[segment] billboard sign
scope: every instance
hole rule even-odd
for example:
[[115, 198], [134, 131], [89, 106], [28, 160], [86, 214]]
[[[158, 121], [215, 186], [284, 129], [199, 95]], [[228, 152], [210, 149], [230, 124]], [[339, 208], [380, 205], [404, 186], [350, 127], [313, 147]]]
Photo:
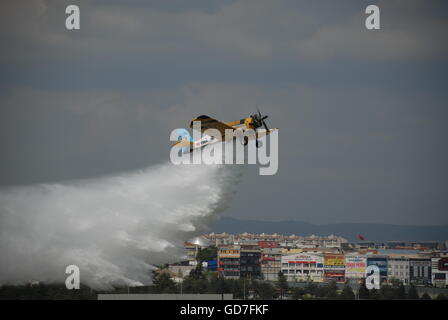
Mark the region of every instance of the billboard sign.
[[366, 269], [367, 265], [367, 261], [366, 257], [362, 256], [357, 256], [353, 255], [355, 256], [346, 256], [345, 259], [345, 274], [347, 278], [361, 278], [365, 277]]
[[307, 264], [322, 264], [323, 260], [321, 256], [304, 254], [298, 254], [300, 255], [295, 255], [283, 256], [282, 258], [282, 262], [285, 263]]
[[325, 255], [324, 260], [324, 266], [325, 268], [338, 269], [344, 269], [345, 267], [345, 261], [344, 256], [340, 255]]
[[387, 262], [387, 258], [377, 257], [370, 257], [368, 258], [367, 259], [367, 266], [374, 265], [376, 265], [379, 269], [380, 273], [380, 277], [383, 279], [387, 278], [387, 273], [388, 269]]

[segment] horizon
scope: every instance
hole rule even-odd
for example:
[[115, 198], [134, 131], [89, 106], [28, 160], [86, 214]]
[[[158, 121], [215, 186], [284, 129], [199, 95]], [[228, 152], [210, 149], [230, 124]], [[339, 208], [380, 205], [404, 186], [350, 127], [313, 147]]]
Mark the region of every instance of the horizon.
[[[373, 225], [371, 224], [378, 225], [388, 225], [408, 227], [448, 227], [448, 224], [444, 224], [440, 225], [441, 224], [427, 225], [412, 225], [402, 224], [388, 223], [366, 222], [346, 222], [324, 223], [315, 223], [302, 220], [293, 220], [289, 219], [281, 220], [266, 220], [258, 219], [260, 220], [254, 219], [243, 219], [233, 216], [228, 215], [230, 216], [220, 216], [216, 219], [230, 219], [247, 221], [272, 222], [298, 222], [310, 224], [315, 225], [325, 225], [348, 224], [366, 224]], [[448, 236], [447, 234], [447, 238], [448, 240]]]

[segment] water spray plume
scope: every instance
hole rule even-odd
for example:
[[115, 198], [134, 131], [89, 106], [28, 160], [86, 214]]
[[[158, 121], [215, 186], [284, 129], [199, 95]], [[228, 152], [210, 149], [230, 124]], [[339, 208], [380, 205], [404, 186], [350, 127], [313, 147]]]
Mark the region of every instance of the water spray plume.
[[175, 261], [184, 255], [183, 242], [201, 233], [217, 214], [224, 209], [240, 176], [239, 166], [181, 165], [163, 164], [138, 171], [114, 176], [66, 183], [46, 184], [4, 189], [0, 190], [0, 284], [23, 284], [31, 281], [54, 282], [65, 282], [65, 266], [73, 264], [80, 267], [81, 283], [99, 289], [110, 289], [114, 285], [138, 285], [150, 283], [153, 265]]

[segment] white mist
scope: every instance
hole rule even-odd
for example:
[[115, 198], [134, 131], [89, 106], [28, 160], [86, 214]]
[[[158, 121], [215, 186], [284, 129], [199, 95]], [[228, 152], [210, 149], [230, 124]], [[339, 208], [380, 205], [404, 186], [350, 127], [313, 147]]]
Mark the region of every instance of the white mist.
[[31, 281], [64, 282], [66, 265], [77, 265], [80, 269], [81, 283], [99, 289], [107, 289], [114, 285], [137, 285], [150, 283], [152, 266], [181, 259], [183, 242], [201, 233], [217, 213], [223, 209], [239, 178], [240, 172], [235, 166], [179, 165], [164, 164], [135, 172], [108, 177], [57, 184], [44, 184], [0, 190], [0, 284], [23, 284]]

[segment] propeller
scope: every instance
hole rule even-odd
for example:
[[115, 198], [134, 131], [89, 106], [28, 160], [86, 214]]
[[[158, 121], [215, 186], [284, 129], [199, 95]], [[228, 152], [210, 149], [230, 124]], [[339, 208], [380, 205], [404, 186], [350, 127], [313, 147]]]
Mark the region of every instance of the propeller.
[[252, 118], [253, 119], [251, 124], [252, 124], [255, 129], [261, 127], [263, 125], [267, 132], [269, 130], [266, 124], [265, 119], [269, 118], [268, 117], [268, 115], [262, 116], [261, 112], [260, 111], [257, 106], [257, 111], [258, 113], [251, 116]]

